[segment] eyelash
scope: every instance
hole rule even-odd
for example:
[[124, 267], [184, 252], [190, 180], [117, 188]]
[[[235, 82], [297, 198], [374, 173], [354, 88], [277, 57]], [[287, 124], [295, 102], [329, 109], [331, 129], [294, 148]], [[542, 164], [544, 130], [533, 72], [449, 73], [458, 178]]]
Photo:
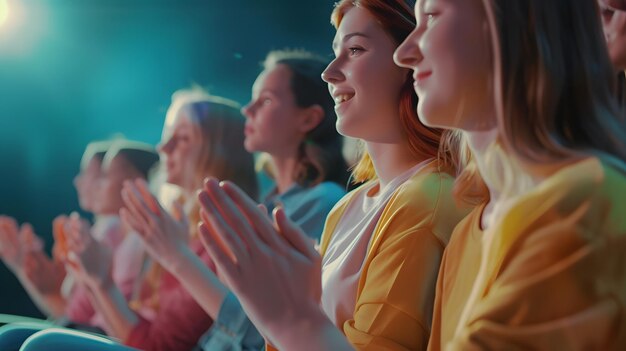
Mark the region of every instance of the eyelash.
[[359, 47], [351, 47], [347, 49], [349, 50], [350, 56], [352, 56], [356, 55], [361, 52], [365, 50], [364, 49]]
[[428, 13], [424, 13], [424, 17], [425, 17], [427, 22], [429, 22], [433, 20], [434, 19], [435, 19], [436, 14], [433, 12], [426, 12]]

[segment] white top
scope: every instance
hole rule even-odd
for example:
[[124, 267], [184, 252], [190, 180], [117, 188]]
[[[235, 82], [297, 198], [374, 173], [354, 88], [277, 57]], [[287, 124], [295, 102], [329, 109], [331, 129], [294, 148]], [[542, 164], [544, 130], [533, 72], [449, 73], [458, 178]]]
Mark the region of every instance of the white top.
[[367, 183], [357, 190], [347, 206], [337, 225], [322, 261], [322, 291], [321, 304], [323, 309], [332, 322], [339, 328], [343, 330], [343, 324], [352, 318], [356, 302], [356, 297], [359, 279], [371, 237], [386, 206], [395, 191], [414, 174], [418, 172], [431, 160], [429, 159], [411, 168], [395, 178], [381, 190], [378, 180]]

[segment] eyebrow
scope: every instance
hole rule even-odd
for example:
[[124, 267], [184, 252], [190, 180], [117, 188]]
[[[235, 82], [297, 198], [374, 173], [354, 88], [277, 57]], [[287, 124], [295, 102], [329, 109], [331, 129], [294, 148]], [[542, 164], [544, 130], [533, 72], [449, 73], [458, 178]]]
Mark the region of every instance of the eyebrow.
[[[354, 33], [350, 33], [344, 36], [342, 41], [345, 42], [349, 40], [349, 39], [353, 37], [358, 36], [366, 38], [368, 38], [370, 37], [366, 34], [362, 32], [352, 32]], [[335, 50], [337, 49], [338, 44], [339, 43], [334, 41], [332, 44], [332, 49]]]

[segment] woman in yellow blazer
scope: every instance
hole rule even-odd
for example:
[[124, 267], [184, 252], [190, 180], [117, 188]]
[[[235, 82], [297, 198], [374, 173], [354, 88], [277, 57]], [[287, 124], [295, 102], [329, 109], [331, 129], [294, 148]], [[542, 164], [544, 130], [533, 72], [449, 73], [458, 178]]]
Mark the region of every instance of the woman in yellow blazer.
[[416, 91], [420, 97], [419, 116], [426, 125], [460, 130], [469, 142], [476, 168], [469, 167], [457, 179], [460, 194], [480, 196], [479, 187], [469, 185], [484, 184], [483, 205], [476, 208], [454, 231], [440, 270], [429, 350], [626, 350], [626, 127], [619, 117], [611, 86], [613, 75], [602, 33], [596, 1], [470, 0], [437, 1], [418, 1], [414, 10], [419, 20], [415, 30], [396, 51], [395, 58], [398, 64], [414, 70]]
[[205, 244], [215, 260], [220, 276], [232, 289], [253, 322], [270, 343], [282, 350], [329, 349], [328, 345], [320, 344], [320, 327], [345, 346], [363, 350], [425, 350], [429, 336], [436, 279], [445, 246], [455, 225], [470, 209], [459, 209], [451, 195], [456, 167], [452, 152], [439, 152], [440, 141], [450, 136], [438, 129], [428, 128], [421, 124], [416, 114], [417, 95], [413, 92], [411, 71], [395, 66], [392, 53], [415, 25], [409, 1], [347, 0], [338, 2], [331, 19], [337, 30], [333, 45], [335, 57], [322, 76], [335, 100], [338, 117], [337, 128], [340, 133], [363, 140], [365, 147], [364, 154], [354, 170], [355, 181], [365, 183], [341, 200], [328, 217], [321, 243], [322, 259], [299, 234], [299, 230], [277, 212], [277, 229], [230, 184], [220, 185], [210, 180], [200, 198], [203, 206]]

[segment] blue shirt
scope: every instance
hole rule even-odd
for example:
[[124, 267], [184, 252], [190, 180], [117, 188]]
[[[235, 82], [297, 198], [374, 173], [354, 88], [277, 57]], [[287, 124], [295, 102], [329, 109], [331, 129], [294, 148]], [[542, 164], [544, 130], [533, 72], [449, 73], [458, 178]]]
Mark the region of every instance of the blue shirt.
[[333, 182], [323, 182], [315, 186], [307, 188], [297, 184], [295, 184], [282, 194], [277, 194], [276, 189], [269, 194], [262, 203], [267, 207], [269, 213], [281, 203], [287, 216], [294, 222], [310, 237], [314, 239], [319, 240], [321, 236], [327, 216], [334, 206], [346, 193], [345, 189]]

